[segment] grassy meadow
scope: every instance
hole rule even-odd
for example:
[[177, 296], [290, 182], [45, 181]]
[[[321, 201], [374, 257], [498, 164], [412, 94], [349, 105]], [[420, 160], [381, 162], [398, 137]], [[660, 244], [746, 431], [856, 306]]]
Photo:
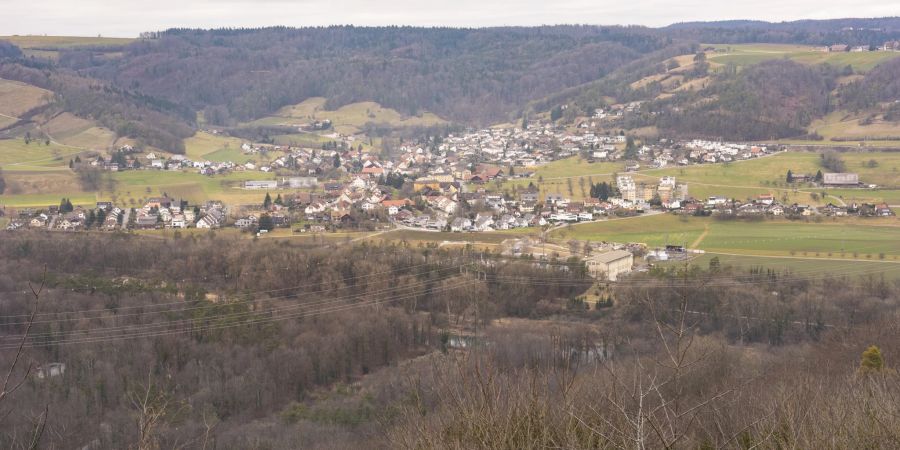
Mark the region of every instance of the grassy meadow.
[[216, 135], [203, 131], [199, 131], [193, 136], [184, 140], [185, 148], [185, 155], [192, 160], [210, 160], [209, 155], [217, 152], [235, 150], [240, 154], [240, 148], [243, 143], [241, 139], [226, 136]]
[[21, 137], [13, 139], [0, 139], [0, 166], [5, 171], [27, 171], [68, 170], [68, 161], [77, 154], [82, 153], [82, 149], [68, 147], [56, 144], [52, 142], [48, 146], [42, 141], [32, 141], [27, 145]]
[[212, 199], [234, 204], [260, 203], [266, 192], [261, 191], [250, 191], [242, 189], [242, 182], [248, 180], [274, 180], [276, 175], [259, 172], [235, 172], [225, 175], [205, 176], [193, 172], [175, 171], [125, 171], [111, 174], [115, 189], [111, 192], [101, 192], [99, 196], [131, 206], [142, 204], [147, 198], [165, 193], [176, 199], [184, 199], [194, 203]]
[[788, 59], [806, 64], [819, 64], [826, 63], [840, 67], [850, 65], [857, 71], [866, 72], [882, 62], [900, 55], [900, 53], [892, 52], [823, 52], [812, 46], [781, 44], [768, 44], [755, 43], [751, 44], [705, 44], [720, 51], [714, 52], [708, 52], [707, 57], [710, 62], [724, 65], [731, 63], [740, 67], [752, 65], [771, 59]]
[[[879, 189], [823, 189], [801, 184], [789, 185], [785, 182], [788, 169], [797, 174], [814, 174], [819, 170], [827, 172], [820, 164], [820, 154], [813, 152], [785, 152], [761, 158], [725, 164], [709, 164], [657, 169], [644, 169], [630, 174], [637, 182], [656, 183], [661, 176], [674, 176], [680, 182], [688, 182], [690, 195], [697, 198], [720, 195], [741, 200], [753, 198], [760, 194], [772, 193], [780, 200], [790, 203], [817, 204], [848, 202], [886, 202], [900, 205], [900, 152], [868, 151], [841, 153], [847, 171], [858, 173], [862, 182], [879, 185]], [[523, 189], [531, 183], [539, 188], [542, 197], [550, 193], [558, 193], [579, 201], [589, 194], [590, 183], [613, 182], [615, 173], [624, 173], [624, 162], [589, 163], [577, 156], [552, 162], [534, 169], [531, 177], [505, 181], [498, 187], [494, 182], [483, 185], [486, 190], [511, 192], [515, 189]], [[823, 191], [828, 197], [820, 197]]]
[[722, 195], [739, 199], [746, 199], [762, 193], [774, 193], [779, 200], [785, 195], [789, 202], [820, 204], [837, 201], [833, 197], [814, 199], [811, 194], [825, 192], [832, 196], [838, 196], [844, 201], [893, 201], [900, 197], [900, 178], [900, 152], [849, 152], [840, 154], [848, 171], [858, 173], [862, 182], [881, 186], [886, 189], [821, 189], [801, 185], [791, 186], [786, 184], [786, 174], [789, 169], [796, 174], [814, 174], [819, 170], [829, 172], [820, 165], [820, 154], [812, 152], [784, 152], [771, 156], [726, 164], [696, 165], [681, 167], [645, 170], [635, 175], [636, 179], [650, 180], [663, 176], [674, 176], [680, 181], [687, 182], [691, 196], [702, 198], [712, 195]]
[[47, 103], [53, 94], [53, 92], [24, 83], [4, 79], [0, 79], [0, 119], [10, 123], [8, 119], [13, 119], [13, 123], [16, 117], [32, 109]]
[[255, 125], [278, 125], [295, 126], [304, 125], [317, 120], [331, 120], [334, 131], [346, 135], [353, 135], [359, 133], [364, 125], [370, 122], [400, 127], [409, 126], [426, 126], [444, 123], [443, 119], [433, 114], [427, 112], [416, 116], [406, 116], [391, 108], [386, 108], [375, 102], [361, 102], [349, 104], [334, 110], [325, 109], [326, 99], [322, 97], [314, 97], [297, 104], [284, 107], [272, 115], [249, 123]]
[[[589, 195], [591, 182], [598, 183], [602, 181], [610, 182], [614, 180], [614, 173], [624, 172], [624, 162], [602, 162], [590, 163], [578, 156], [568, 158], [555, 161], [531, 169], [523, 168], [515, 168], [521, 172], [533, 172], [533, 176], [526, 178], [513, 179], [502, 182], [499, 188], [493, 183], [489, 183], [483, 186], [486, 190], [495, 191], [499, 190], [510, 192], [514, 189], [524, 189], [531, 183], [538, 187], [542, 198], [551, 193], [558, 193], [578, 201]], [[569, 187], [570, 182], [572, 188], [570, 193]], [[477, 188], [474, 184], [471, 188]]]
[[581, 224], [556, 230], [551, 235], [554, 239], [566, 240], [575, 239], [596, 242], [643, 243], [652, 248], [668, 244], [683, 245], [709, 252], [728, 253], [743, 255], [804, 257], [856, 260], [874, 260], [897, 261], [900, 256], [900, 222], [896, 217], [866, 220], [845, 220], [827, 219], [808, 221], [769, 220], [755, 221], [725, 221], [714, 219], [662, 214], [658, 215]]
[[[900, 265], [891, 260], [877, 260], [859, 259], [850, 261], [846, 260], [834, 260], [811, 257], [785, 257], [779, 258], [743, 255], [732, 255], [705, 253], [692, 258], [686, 263], [707, 269], [711, 260], [716, 257], [722, 267], [731, 268], [739, 272], [745, 272], [754, 267], [762, 267], [780, 272], [789, 272], [791, 276], [815, 279], [838, 276], [859, 276], [866, 275], [883, 276], [895, 279], [900, 277]], [[686, 264], [682, 262], [669, 261], [658, 264], [668, 266]]]
[[[82, 47], [89, 47], [96, 52], [95, 58], [115, 58], [121, 56], [121, 52], [117, 51], [117, 47], [134, 42], [133, 38], [69, 36], [21, 35], [13, 35], [11, 36], [0, 36], [1, 40], [6, 40], [21, 48], [25, 56], [39, 58], [58, 59], [60, 50], [75, 49]], [[103, 47], [110, 47], [110, 51], [104, 51]]]
[[844, 110], [838, 110], [814, 121], [808, 128], [809, 133], [816, 133], [823, 137], [824, 141], [796, 141], [788, 139], [782, 142], [806, 143], [813, 145], [821, 145], [825, 143], [834, 143], [847, 146], [900, 148], [900, 122], [893, 122], [884, 120], [879, 111], [866, 111], [855, 113]]
[[100, 151], [104, 151], [111, 148], [116, 138], [115, 134], [112, 130], [99, 126], [94, 122], [81, 118], [69, 113], [62, 113], [41, 126], [41, 129], [45, 132], [55, 141], [68, 146]]

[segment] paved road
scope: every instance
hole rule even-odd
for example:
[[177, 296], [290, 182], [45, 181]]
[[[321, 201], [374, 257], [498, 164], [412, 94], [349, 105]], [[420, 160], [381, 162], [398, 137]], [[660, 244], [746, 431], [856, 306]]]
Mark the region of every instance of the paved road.
[[121, 228], [122, 230], [126, 230], [129, 222], [129, 218], [131, 213], [131, 209], [127, 207], [124, 211], [123, 222], [122, 220]]

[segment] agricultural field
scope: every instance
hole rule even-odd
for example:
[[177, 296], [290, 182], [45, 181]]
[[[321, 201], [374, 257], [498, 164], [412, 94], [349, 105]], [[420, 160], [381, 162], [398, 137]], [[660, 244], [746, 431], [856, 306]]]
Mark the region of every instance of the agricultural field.
[[210, 159], [206, 156], [218, 151], [235, 149], [240, 153], [240, 148], [243, 143], [241, 139], [226, 136], [216, 135], [203, 131], [199, 131], [193, 136], [184, 140], [185, 148], [185, 156], [193, 160], [199, 160]]
[[782, 220], [742, 221], [725, 221], [712, 218], [702, 218], [661, 214], [627, 219], [618, 219], [575, 225], [554, 231], [551, 237], [562, 240], [573, 239], [596, 242], [637, 242], [646, 244], [650, 248], [671, 244], [681, 245], [714, 253], [776, 257], [802, 257], [847, 260], [869, 260], [900, 261], [900, 222], [895, 217], [869, 220], [844, 220], [828, 219], [806, 222]]
[[[510, 192], [514, 189], [524, 189], [530, 184], [537, 186], [540, 191], [541, 198], [551, 193], [558, 193], [569, 197], [575, 200], [580, 200], [589, 194], [591, 182], [598, 183], [602, 181], [612, 182], [616, 173], [624, 171], [624, 162], [605, 162], [589, 163], [580, 157], [577, 156], [559, 160], [531, 169], [523, 168], [516, 168], [520, 173], [529, 172], [533, 173], [530, 177], [507, 180], [501, 183], [499, 189], [494, 183], [489, 183], [483, 186], [488, 191], [505, 191]], [[570, 183], [572, 188], [571, 193], [569, 189]]]
[[22, 35], [14, 35], [12, 36], [0, 36], [0, 39], [6, 40], [23, 49], [40, 48], [74, 48], [86, 46], [116, 46], [128, 44], [136, 40], [132, 38], [102, 37], [80, 36], [70, 36]]
[[[122, 56], [117, 47], [134, 42], [134, 38], [90, 37], [74, 36], [14, 35], [12, 36], [0, 36], [1, 40], [6, 40], [21, 48], [25, 56], [31, 57], [53, 59], [58, 58], [60, 50], [73, 49], [81, 47], [91, 47], [96, 53], [95, 57], [104, 58], [113, 58]], [[110, 47], [110, 51], [104, 51], [103, 47]]]
[[68, 160], [84, 150], [59, 145], [52, 142], [46, 146], [44, 142], [34, 141], [26, 144], [22, 138], [14, 139], [0, 139], [0, 166], [5, 172], [20, 171], [68, 170]]
[[260, 191], [249, 191], [241, 188], [242, 182], [248, 180], [265, 180], [276, 179], [275, 175], [258, 172], [234, 172], [226, 175], [206, 176], [191, 172], [174, 171], [128, 171], [110, 174], [114, 184], [114, 191], [98, 193], [100, 197], [132, 206], [142, 204], [147, 198], [160, 195], [164, 193], [174, 198], [187, 200], [193, 203], [209, 200], [221, 200], [231, 204], [260, 203], [266, 192]]
[[[769, 257], [704, 253], [692, 258], [686, 263], [703, 268], [708, 268], [711, 260], [717, 258], [721, 267], [733, 269], [739, 273], [748, 271], [752, 268], [762, 267], [775, 270], [780, 273], [788, 273], [793, 277], [809, 279], [820, 279], [837, 276], [858, 276], [869, 275], [879, 277], [883, 275], [888, 278], [895, 279], [900, 278], [900, 264], [896, 264], [893, 260], [859, 259], [850, 261], [844, 260], [833, 260], [811, 257], [785, 257], [777, 258]], [[686, 262], [669, 261], [658, 264], [662, 266], [682, 265]]]
[[577, 156], [573, 157], [559, 160], [537, 167], [534, 171], [534, 178], [541, 178], [545, 181], [563, 181], [568, 178], [573, 177], [601, 176], [610, 175], [624, 170], [624, 162], [603, 162], [589, 163], [585, 160]]
[[61, 198], [66, 197], [75, 205], [86, 206], [94, 205], [97, 200], [97, 196], [93, 193], [75, 192], [77, 193], [56, 194], [58, 193], [47, 194], [0, 195], [0, 204], [4, 207], [28, 207], [32, 208], [45, 207], [52, 205], [59, 205]]
[[[778, 154], [757, 159], [724, 164], [702, 165], [645, 170], [634, 174], [637, 180], [651, 181], [662, 176], [675, 176], [678, 180], [688, 182], [690, 195], [699, 198], [715, 195], [722, 195], [739, 199], [744, 199], [763, 193], [773, 193], [780, 199], [785, 195], [790, 202], [819, 204], [838, 201], [833, 196], [839, 196], [845, 201], [893, 201], [900, 193], [893, 190], [849, 189], [827, 189], [786, 185], [785, 178], [788, 170], [797, 173], [815, 174], [819, 170], [827, 172], [820, 164], [820, 154], [812, 152], [783, 152]], [[900, 152], [847, 152], [840, 155], [846, 164], [846, 171], [858, 173], [862, 182], [886, 187], [900, 187]], [[820, 194], [825, 191], [830, 197], [814, 199], [812, 193]]]
[[826, 63], [840, 67], [850, 65], [857, 71], [866, 72], [880, 63], [889, 59], [900, 56], [898, 52], [822, 52], [811, 46], [780, 44], [703, 44], [714, 48], [718, 51], [708, 53], [707, 57], [710, 62], [723, 65], [731, 63], [739, 66], [747, 66], [757, 64], [766, 60], [787, 58], [805, 64], [817, 64]]
[[48, 103], [53, 93], [50, 91], [28, 84], [4, 79], [0, 79], [0, 128], [8, 125], [14, 122], [21, 114]]
[[427, 112], [416, 116], [406, 116], [393, 109], [384, 107], [375, 102], [362, 102], [349, 104], [334, 110], [325, 109], [326, 98], [314, 97], [296, 105], [292, 105], [284, 107], [271, 116], [251, 122], [250, 125], [280, 125], [295, 126], [304, 125], [317, 120], [331, 120], [334, 131], [346, 135], [358, 134], [367, 123], [385, 124], [398, 127], [413, 126], [426, 126], [444, 123], [443, 119], [433, 114]]
[[833, 112], [826, 116], [813, 122], [808, 129], [810, 133], [816, 133], [822, 136], [825, 141], [842, 140], [842, 144], [854, 145], [862, 143], [867, 146], [879, 146], [900, 148], [900, 122], [884, 121], [878, 113], [868, 112], [854, 114], [848, 111], [841, 110]]
[[297, 133], [272, 136], [276, 145], [283, 145], [296, 147], [319, 148], [323, 143], [332, 142], [337, 142], [336, 140], [319, 134], [302, 132]]
[[39, 127], [53, 140], [67, 146], [100, 151], [105, 151], [111, 147], [116, 137], [114, 132], [91, 121], [81, 118], [69, 113], [62, 113]]
[[[689, 194], [697, 199], [717, 195], [743, 200], [767, 193], [774, 194], [779, 200], [791, 203], [821, 204], [847, 202], [886, 202], [900, 205], [900, 152], [873, 152], [862, 151], [841, 153], [848, 171], [858, 173], [862, 182], [879, 185], [880, 189], [825, 189], [802, 185], [787, 185], [785, 178], [787, 172], [814, 174], [819, 170], [827, 171], [820, 164], [820, 155], [814, 152], [784, 152], [762, 158], [725, 164], [699, 165], [642, 170], [629, 173], [637, 182], [654, 183], [662, 176], [673, 176], [689, 185]], [[624, 173], [624, 164], [620, 162], [589, 163], [578, 156], [556, 161], [534, 169], [533, 176], [505, 181], [498, 186], [492, 182], [481, 186], [488, 190], [512, 192], [532, 184], [539, 188], [542, 197], [550, 193], [558, 193], [580, 201], [589, 191], [591, 182], [598, 183], [602, 181], [612, 182], [616, 173]], [[821, 192], [826, 192], [827, 197], [822, 197]]]
[[81, 187], [76, 174], [68, 170], [52, 170], [48, 171], [4, 171], [3, 177], [6, 182], [6, 188], [4, 193], [9, 195], [20, 194], [55, 194], [66, 195], [70, 193], [77, 193], [82, 191]]

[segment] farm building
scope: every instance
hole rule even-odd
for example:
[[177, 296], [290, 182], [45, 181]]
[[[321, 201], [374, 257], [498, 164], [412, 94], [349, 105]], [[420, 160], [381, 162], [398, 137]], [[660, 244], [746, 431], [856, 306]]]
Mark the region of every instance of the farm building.
[[286, 179], [286, 184], [291, 188], [307, 188], [315, 186], [319, 183], [316, 177], [291, 177]]
[[616, 281], [619, 274], [630, 273], [633, 263], [633, 257], [632, 253], [622, 250], [613, 251], [593, 256], [586, 260], [586, 264], [590, 275], [596, 278], [605, 278], [610, 281]]
[[859, 178], [857, 173], [825, 173], [823, 179], [823, 184], [829, 186], [854, 186], [859, 184]]
[[264, 180], [262, 181], [245, 181], [244, 188], [247, 189], [277, 189], [277, 181], [273, 180]]

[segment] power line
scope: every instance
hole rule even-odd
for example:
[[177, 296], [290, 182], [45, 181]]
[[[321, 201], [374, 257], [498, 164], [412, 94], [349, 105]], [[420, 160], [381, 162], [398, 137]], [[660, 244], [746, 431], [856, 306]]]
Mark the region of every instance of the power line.
[[[403, 271], [407, 269], [429, 265], [429, 262], [412, 266], [348, 278], [341, 278], [335, 281], [344, 281], [364, 279]], [[96, 308], [98, 309], [39, 313], [35, 316], [67, 315], [72, 314], [81, 314], [93, 312], [109, 312], [110, 308]], [[161, 303], [146, 305], [139, 305], [116, 308], [117, 311], [124, 310], [154, 308], [163, 306], [184, 305], [184, 301]], [[262, 291], [253, 291], [254, 294], [268, 293], [299, 289], [321, 284], [323, 283], [319, 282]], [[346, 289], [353, 286], [344, 286], [312, 292], [309, 293], [318, 293], [329, 292], [335, 290]], [[0, 319], [30, 317], [27, 313], [23, 315], [12, 315], [0, 316]], [[458, 269], [458, 265], [453, 267], [434, 269], [430, 271], [422, 272], [413, 275], [420, 275], [431, 272], [435, 270]], [[8, 325], [15, 325], [22, 324], [20, 321], [15, 323], [8, 323]], [[289, 297], [293, 295], [286, 295], [278, 298]], [[122, 316], [126, 316], [129, 314], [123, 314]], [[43, 323], [37, 321], [33, 323]]]
[[[26, 342], [24, 348], [30, 348], [51, 345], [69, 345], [73, 344], [109, 342], [148, 337], [155, 337], [231, 328], [249, 325], [272, 323], [279, 321], [343, 311], [373, 306], [405, 299], [421, 295], [421, 293], [385, 299], [347, 305], [339, 305], [312, 311], [302, 311], [275, 317], [264, 318], [229, 324], [219, 324], [179, 330], [165, 330], [136, 333], [118, 336], [100, 336], [71, 339], [61, 339], [53, 341], [37, 342]], [[456, 285], [443, 287], [432, 292], [438, 293], [477, 283], [474, 279]], [[0, 350], [18, 348], [18, 344], [0, 345]]]
[[[321, 299], [316, 301], [274, 308], [263, 312], [276, 312], [284, 310], [298, 309], [313, 306], [357, 299], [375, 295], [387, 294], [392, 292], [424, 287], [430, 284], [444, 281], [454, 278], [456, 274], [449, 274], [435, 280], [426, 280], [399, 287], [390, 287], [372, 292], [367, 292], [328, 299]], [[154, 327], [164, 325], [184, 323], [191, 323], [197, 319], [187, 318], [149, 324], [133, 324], [102, 328], [98, 330], [80, 330], [76, 332], [102, 332], [123, 330], [140, 327]], [[265, 299], [250, 299], [242, 301], [228, 302], [217, 304], [210, 304], [186, 309], [183, 311], [222, 308], [236, 306], [257, 302], [274, 300], [278, 298], [267, 298]], [[56, 323], [85, 320], [100, 320], [117, 319], [124, 316], [142, 316], [142, 312], [133, 314], [91, 318], [78, 318], [58, 321], [50, 320], [35, 323]], [[222, 315], [212, 316], [211, 319], [229, 319], [260, 312], [261, 311], [245, 311], [247, 312], [231, 313]], [[57, 333], [44, 333], [30, 336], [51, 336]], [[11, 335], [4, 338], [21, 338], [21, 335]], [[182, 312], [180, 311], [159, 311], [158, 313]]]

